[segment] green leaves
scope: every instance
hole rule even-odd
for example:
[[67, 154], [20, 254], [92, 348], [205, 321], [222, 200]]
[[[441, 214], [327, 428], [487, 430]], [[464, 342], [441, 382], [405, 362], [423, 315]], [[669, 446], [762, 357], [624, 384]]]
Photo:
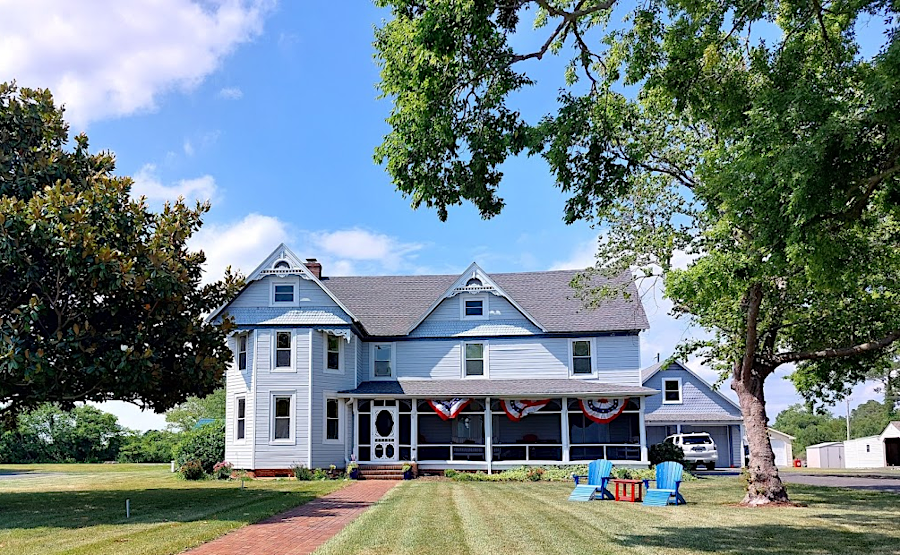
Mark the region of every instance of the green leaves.
[[190, 208], [181, 202], [166, 206], [161, 213], [150, 212], [143, 202], [130, 199], [131, 180], [113, 175], [114, 161], [108, 153], [89, 155], [87, 137], [76, 137], [74, 151], [65, 150], [66, 134], [61, 111], [54, 107], [49, 93], [0, 84], [0, 152], [6, 153], [0, 164], [0, 334], [0, 403], [13, 412], [51, 400], [66, 407], [77, 401], [122, 399], [162, 412], [190, 396], [212, 392], [232, 355], [224, 342], [231, 323], [215, 326], [201, 318], [228, 299], [240, 285], [240, 277], [229, 275], [224, 282], [200, 286], [204, 254], [188, 251], [187, 240], [200, 226], [208, 204]]

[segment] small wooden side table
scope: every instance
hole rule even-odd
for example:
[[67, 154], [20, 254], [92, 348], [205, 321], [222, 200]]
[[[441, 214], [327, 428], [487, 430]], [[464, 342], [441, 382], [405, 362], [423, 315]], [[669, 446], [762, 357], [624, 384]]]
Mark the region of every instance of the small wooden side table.
[[619, 479], [614, 479], [610, 481], [615, 485], [615, 501], [638, 502], [642, 502], [643, 486], [643, 480]]

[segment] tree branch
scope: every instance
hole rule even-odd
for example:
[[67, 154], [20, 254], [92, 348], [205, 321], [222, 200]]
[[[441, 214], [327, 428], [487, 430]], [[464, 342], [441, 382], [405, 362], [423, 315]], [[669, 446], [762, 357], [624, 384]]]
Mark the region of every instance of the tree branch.
[[814, 351], [792, 352], [775, 355], [772, 359], [779, 365], [784, 363], [797, 362], [809, 360], [819, 360], [846, 357], [884, 349], [889, 346], [900, 338], [900, 330], [896, 330], [879, 339], [863, 343], [848, 347], [840, 348], [825, 349]]

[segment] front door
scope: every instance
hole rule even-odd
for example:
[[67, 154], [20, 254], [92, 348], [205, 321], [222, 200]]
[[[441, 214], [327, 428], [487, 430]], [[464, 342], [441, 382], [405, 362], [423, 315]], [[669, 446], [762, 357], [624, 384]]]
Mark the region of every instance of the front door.
[[394, 402], [394, 406], [373, 406], [371, 437], [371, 461], [376, 462], [395, 462], [399, 460], [398, 445], [398, 408]]

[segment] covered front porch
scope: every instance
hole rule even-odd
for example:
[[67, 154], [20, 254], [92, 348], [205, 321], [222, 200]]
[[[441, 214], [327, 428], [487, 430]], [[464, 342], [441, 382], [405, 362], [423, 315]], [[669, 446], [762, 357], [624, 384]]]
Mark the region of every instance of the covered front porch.
[[[523, 386], [524, 380], [491, 385], [494, 395], [446, 396], [446, 387], [429, 387], [426, 381], [410, 387], [396, 382], [365, 383], [355, 390], [346, 392], [352, 420], [352, 440], [348, 446], [348, 458], [362, 465], [415, 462], [421, 470], [449, 468], [492, 471], [526, 465], [576, 464], [602, 458], [621, 464], [648, 465], [643, 406], [643, 397], [656, 391], [640, 387], [622, 386], [575, 380], [541, 380], [566, 382], [552, 387], [547, 384], [540, 390]], [[559, 389], [574, 389], [576, 394], [560, 395]], [[403, 392], [387, 393], [388, 388], [402, 388]], [[481, 383], [488, 390], [489, 383]]]

